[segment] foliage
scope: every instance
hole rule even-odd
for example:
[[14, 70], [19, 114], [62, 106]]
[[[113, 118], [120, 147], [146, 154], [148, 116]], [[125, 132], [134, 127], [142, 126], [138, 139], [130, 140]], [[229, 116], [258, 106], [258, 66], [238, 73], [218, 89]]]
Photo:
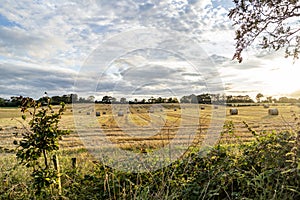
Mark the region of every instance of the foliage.
[[[276, 199], [300, 199], [300, 152], [299, 150], [300, 134], [297, 130], [291, 131], [257, 133], [245, 122], [246, 126], [253, 135], [253, 141], [246, 143], [241, 142], [226, 144], [221, 143], [215, 146], [206, 156], [202, 156], [197, 149], [193, 149], [184, 157], [168, 166], [159, 170], [142, 173], [137, 173], [121, 172], [97, 162], [93, 163], [87, 160], [78, 163], [76, 169], [70, 166], [70, 157], [64, 158], [62, 175], [63, 197], [67, 199]], [[25, 187], [21, 185], [17, 185], [12, 191], [8, 186], [0, 187], [0, 196], [9, 199], [17, 198], [28, 199], [32, 199], [33, 196], [38, 199], [47, 198], [58, 199], [61, 197], [51, 195], [51, 193], [39, 194], [34, 195]], [[236, 138], [234, 124], [230, 122], [224, 126], [226, 130], [221, 134], [228, 137]], [[30, 185], [30, 181], [25, 184]], [[44, 173], [43, 170], [38, 173]]]
[[260, 102], [260, 100], [263, 96], [264, 98], [264, 95], [260, 93], [259, 92], [256, 96], [257, 103], [258, 102]]
[[[27, 129], [22, 135], [22, 139], [19, 141], [15, 140], [14, 142], [17, 146], [17, 151], [16, 155], [21, 164], [22, 164], [29, 168], [30, 166], [33, 170], [32, 175], [34, 179], [34, 185], [39, 193], [44, 189], [48, 187], [53, 184], [58, 177], [58, 172], [51, 168], [51, 159], [49, 155], [59, 149], [59, 145], [58, 141], [62, 139], [62, 136], [67, 134], [70, 132], [67, 130], [60, 130], [58, 126], [59, 121], [65, 109], [65, 104], [62, 102], [61, 107], [56, 113], [53, 111], [49, 99], [47, 107], [42, 107], [41, 103], [39, 103], [30, 98], [22, 98], [21, 111], [23, 113], [22, 117], [25, 121], [27, 115], [24, 113], [28, 113], [31, 117], [30, 121], [28, 122], [30, 129]], [[41, 162], [40, 158], [43, 158], [43, 162]]]
[[234, 25], [239, 27], [236, 31], [236, 51], [232, 59], [236, 59], [240, 62], [242, 62], [242, 52], [248, 47], [252, 45], [254, 41], [261, 37], [260, 44], [261, 48], [278, 50], [286, 47], [285, 54], [286, 57], [291, 56], [295, 59], [299, 59], [300, 45], [300, 29], [299, 25], [296, 21], [300, 14], [300, 2], [297, 0], [234, 0], [235, 6], [228, 15], [230, 19], [234, 22]]

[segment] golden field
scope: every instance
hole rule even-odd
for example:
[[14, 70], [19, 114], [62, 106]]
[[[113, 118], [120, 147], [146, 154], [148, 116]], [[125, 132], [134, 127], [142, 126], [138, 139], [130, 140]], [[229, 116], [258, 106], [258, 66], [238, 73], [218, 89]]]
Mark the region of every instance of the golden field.
[[[252, 135], [243, 122], [245, 122], [254, 130], [258, 133], [272, 130], [277, 131], [295, 128], [297, 121], [295, 114], [299, 114], [300, 108], [295, 105], [282, 105], [270, 106], [270, 108], [276, 107], [279, 111], [279, 115], [268, 115], [268, 109], [261, 105], [257, 106], [252, 106], [236, 107], [238, 110], [238, 115], [230, 115], [229, 109], [233, 107], [224, 107], [220, 106], [216, 107], [209, 105], [171, 104], [156, 105], [144, 104], [125, 105], [117, 104], [109, 105], [102, 104], [88, 105], [82, 104], [76, 106], [68, 105], [65, 113], [60, 123], [61, 129], [69, 129], [72, 131], [70, 135], [64, 137], [60, 144], [63, 150], [77, 150], [89, 145], [88, 143], [98, 140], [105, 140], [104, 144], [117, 146], [124, 149], [138, 150], [153, 149], [160, 148], [175, 142], [185, 142], [186, 144], [201, 145], [205, 137], [210, 136], [211, 132], [215, 131], [214, 135], [217, 140], [221, 139], [227, 142], [226, 137], [221, 137], [221, 131], [227, 131], [228, 127], [223, 128], [223, 124], [234, 123], [230, 127], [239, 138], [243, 141], [248, 141], [252, 139]], [[14, 148], [13, 141], [15, 139], [12, 133], [25, 131], [26, 123], [21, 118], [21, 113], [19, 108], [0, 108], [0, 146], [6, 148], [10, 149]], [[100, 116], [96, 116], [96, 112], [99, 112]], [[54, 107], [55, 111], [59, 107]]]

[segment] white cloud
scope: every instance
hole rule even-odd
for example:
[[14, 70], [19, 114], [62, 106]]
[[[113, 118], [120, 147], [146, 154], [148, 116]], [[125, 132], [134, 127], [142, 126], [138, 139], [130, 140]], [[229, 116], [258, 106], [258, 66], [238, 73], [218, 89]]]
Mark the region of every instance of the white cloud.
[[[72, 92], [72, 80], [80, 68], [103, 41], [118, 33], [122, 33], [144, 27], [163, 28], [180, 32], [186, 36], [196, 38], [200, 43], [203, 54], [207, 54], [215, 63], [215, 68], [219, 70], [226, 84], [230, 84], [231, 91], [257, 91], [262, 89], [261, 84], [267, 85], [266, 80], [256, 74], [270, 73], [271, 65], [276, 65], [269, 57], [273, 55], [262, 55], [258, 52], [246, 54], [249, 60], [245, 59], [245, 63], [239, 64], [230, 61], [234, 50], [234, 30], [227, 16], [228, 11], [232, 6], [231, 0], [121, 0], [117, 1], [97, 0], [89, 0], [85, 1], [73, 0], [65, 1], [51, 0], [46, 2], [25, 0], [15, 1], [3, 0], [0, 6], [0, 13], [11, 22], [11, 26], [0, 25], [0, 61], [2, 84], [13, 81], [16, 85], [1, 86], [0, 95], [14, 95], [26, 93], [35, 96], [32, 88], [37, 89], [39, 83], [44, 82], [43, 90], [50, 90], [55, 87], [59, 92], [52, 91], [57, 95], [63, 90], [67, 92]], [[181, 73], [185, 78], [189, 77], [191, 84], [194, 72], [187, 70], [178, 72], [175, 66], [178, 62], [172, 63], [171, 58], [158, 52], [156, 60], [149, 61], [142, 51], [141, 55], [136, 55], [122, 61], [120, 57], [111, 59], [118, 59], [120, 66], [110, 71], [106, 71], [107, 75], [101, 82], [103, 91], [107, 92], [115, 86], [112, 82], [119, 80], [122, 85], [121, 89], [127, 92], [126, 87], [132, 89], [133, 84], [121, 75], [120, 71], [121, 65], [144, 66], [138, 74], [131, 72], [126, 76], [131, 77], [136, 76], [140, 79], [148, 80], [153, 71], [159, 71], [154, 66], [164, 66], [172, 71], [163, 71], [164, 67], [160, 67], [160, 74], [166, 76], [165, 81], [167, 85], [173, 81], [177, 83], [176, 90], [189, 93], [183, 79], [173, 78]], [[96, 72], [90, 72], [90, 74], [81, 78], [84, 84], [93, 83]], [[202, 74], [210, 68], [209, 61], [203, 62], [208, 56], [203, 56], [201, 68]], [[144, 41], [141, 36], [136, 40], [150, 45], [160, 40]], [[190, 89], [195, 88], [202, 90], [199, 82], [195, 81]], [[117, 42], [111, 42], [111, 48], [122, 49]], [[38, 74], [45, 74], [49, 72], [45, 80], [38, 78]], [[185, 53], [192, 54], [196, 50], [184, 48]], [[167, 40], [161, 43], [169, 46], [174, 40]], [[27, 78], [26, 83], [21, 86], [25, 76], [30, 76], [32, 81]], [[108, 67], [100, 66], [99, 70], [104, 70]], [[216, 75], [207, 73], [207, 77], [212, 77]], [[125, 41], [135, 39], [123, 37]], [[283, 90], [288, 86], [283, 86], [279, 89]], [[180, 51], [180, 46], [173, 45]], [[272, 85], [272, 78], [267, 82]], [[7, 70], [10, 66], [15, 70]], [[288, 62], [279, 61], [286, 65]], [[147, 89], [154, 87], [147, 85]], [[145, 70], [147, 65], [150, 71]], [[297, 90], [296, 85], [292, 90]], [[168, 61], [169, 65], [164, 64]]]

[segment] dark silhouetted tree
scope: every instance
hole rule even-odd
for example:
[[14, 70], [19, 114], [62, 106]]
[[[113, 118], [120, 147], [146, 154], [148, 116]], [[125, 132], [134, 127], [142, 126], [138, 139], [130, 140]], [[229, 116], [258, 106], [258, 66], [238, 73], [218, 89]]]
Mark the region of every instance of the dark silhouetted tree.
[[240, 62], [242, 62], [242, 52], [248, 47], [252, 45], [255, 40], [260, 40], [260, 47], [264, 49], [272, 49], [277, 50], [285, 48], [285, 57], [293, 56], [294, 60], [299, 58], [300, 44], [300, 29], [299, 25], [300, 9], [300, 0], [234, 0], [235, 6], [228, 15], [230, 19], [234, 22], [234, 26], [238, 27], [236, 31], [236, 51], [232, 59], [236, 59]]

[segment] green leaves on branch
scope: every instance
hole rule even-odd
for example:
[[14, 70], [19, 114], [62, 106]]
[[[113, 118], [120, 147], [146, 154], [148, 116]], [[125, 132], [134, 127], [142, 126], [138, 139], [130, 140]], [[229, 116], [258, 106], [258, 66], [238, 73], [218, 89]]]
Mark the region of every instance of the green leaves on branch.
[[22, 134], [22, 138], [20, 142], [14, 141], [17, 146], [17, 150], [16, 157], [20, 160], [20, 164], [33, 168], [34, 185], [36, 186], [38, 194], [41, 190], [41, 189], [55, 183], [55, 179], [57, 178], [58, 174], [51, 165], [51, 162], [49, 154], [53, 153], [59, 149], [59, 140], [61, 140], [63, 136], [69, 134], [69, 130], [63, 130], [59, 129], [58, 124], [65, 110], [65, 106], [64, 102], [56, 113], [50, 104], [50, 98], [48, 101], [48, 105], [43, 108], [41, 104], [30, 98], [23, 98], [21, 106], [22, 118], [25, 121], [29, 113], [30, 119], [28, 123], [30, 128]]

